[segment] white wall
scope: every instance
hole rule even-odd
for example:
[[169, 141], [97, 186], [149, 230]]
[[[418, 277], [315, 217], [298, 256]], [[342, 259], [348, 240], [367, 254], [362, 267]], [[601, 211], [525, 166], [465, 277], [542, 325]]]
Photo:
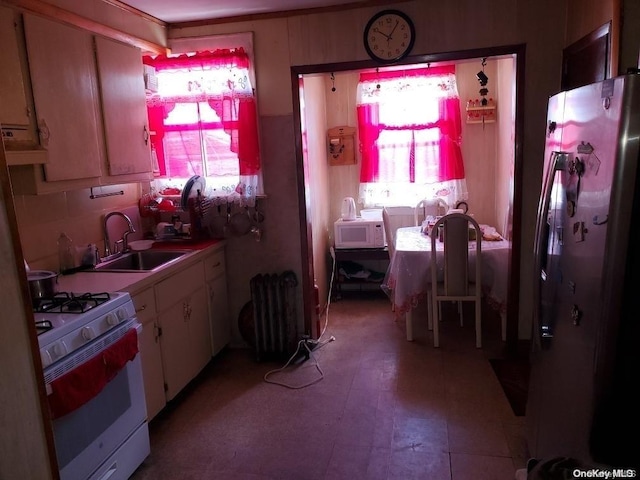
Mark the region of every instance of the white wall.
[[324, 79], [320, 76], [309, 76], [304, 79], [304, 92], [303, 97], [305, 130], [303, 130], [305, 163], [308, 167], [308, 174], [306, 192], [306, 200], [310, 206], [311, 215], [308, 220], [311, 225], [313, 244], [313, 264], [316, 283], [319, 289], [320, 306], [326, 305], [329, 284], [328, 253], [329, 209], [326, 135], [327, 119], [325, 104], [325, 86]]
[[516, 92], [515, 83], [516, 67], [514, 59], [508, 58], [499, 61], [497, 66], [495, 83], [500, 101], [497, 124], [498, 135], [496, 153], [498, 159], [495, 184], [496, 190], [495, 204], [496, 228], [507, 239], [512, 239], [512, 218], [513, 200], [515, 157], [515, 108]]

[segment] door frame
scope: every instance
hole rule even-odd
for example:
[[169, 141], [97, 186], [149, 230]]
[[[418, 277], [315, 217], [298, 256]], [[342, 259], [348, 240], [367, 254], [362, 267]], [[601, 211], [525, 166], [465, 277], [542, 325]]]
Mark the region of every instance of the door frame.
[[[516, 354], [518, 346], [519, 289], [521, 246], [521, 235], [523, 163], [524, 105], [525, 44], [510, 45], [412, 56], [406, 57], [394, 65], [423, 64], [510, 55], [515, 57], [516, 70], [515, 79], [516, 89], [514, 139], [514, 191], [512, 201], [512, 244], [508, 271], [507, 314], [507, 352]], [[302, 284], [304, 327], [305, 334], [314, 337], [315, 328], [314, 319], [315, 309], [313, 251], [310, 205], [307, 201], [308, 167], [305, 163], [302, 138], [299, 77], [303, 75], [319, 74], [344, 71], [374, 69], [381, 65], [372, 60], [293, 66], [290, 69], [292, 95], [296, 158], [298, 204], [302, 266]]]

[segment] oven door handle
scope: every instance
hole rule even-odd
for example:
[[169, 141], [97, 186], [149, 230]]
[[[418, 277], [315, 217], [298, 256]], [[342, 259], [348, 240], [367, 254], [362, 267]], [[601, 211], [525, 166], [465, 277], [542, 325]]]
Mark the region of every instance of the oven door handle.
[[98, 479], [95, 480], [107, 480], [111, 478], [116, 472], [118, 468], [117, 462], [114, 462], [107, 472]]
[[[134, 360], [139, 353], [138, 342], [138, 323], [134, 328], [128, 329], [126, 333], [115, 342], [99, 352], [88, 360], [50, 383], [47, 388], [49, 402], [53, 419], [59, 418], [76, 410], [98, 395], [108, 383], [118, 375], [126, 366], [128, 362]], [[81, 391], [77, 388], [78, 384], [85, 386]]]

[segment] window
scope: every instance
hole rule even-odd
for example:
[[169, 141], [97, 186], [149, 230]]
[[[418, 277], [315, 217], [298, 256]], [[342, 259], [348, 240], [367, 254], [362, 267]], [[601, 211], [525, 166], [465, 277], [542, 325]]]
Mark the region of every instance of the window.
[[244, 205], [253, 205], [260, 186], [260, 160], [257, 121], [257, 109], [249, 73], [249, 58], [242, 47], [169, 56], [145, 57], [144, 63], [155, 68], [158, 86], [157, 92], [146, 97], [152, 134], [152, 147], [158, 162], [159, 177], [171, 186], [182, 186], [193, 175], [205, 176], [207, 187], [206, 195], [210, 197], [224, 197], [225, 201], [235, 202]]
[[460, 145], [461, 128], [460, 105], [455, 79], [455, 66], [445, 66], [360, 74], [358, 87], [357, 106], [359, 139], [362, 158], [361, 165], [359, 201], [366, 206], [414, 205], [424, 198], [439, 197], [445, 200], [449, 206], [468, 197]]

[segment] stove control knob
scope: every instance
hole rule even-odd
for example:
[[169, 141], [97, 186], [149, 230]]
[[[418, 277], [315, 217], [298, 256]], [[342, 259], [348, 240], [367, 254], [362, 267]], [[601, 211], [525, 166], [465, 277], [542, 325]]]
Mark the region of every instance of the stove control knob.
[[59, 358], [63, 356], [67, 353], [67, 348], [64, 342], [62, 341], [60, 342], [55, 344], [49, 353], [53, 353], [53, 357], [55, 358]]
[[42, 349], [41, 351], [40, 349], [40, 354], [43, 367], [44, 368], [45, 368], [53, 363], [53, 359], [52, 359], [50, 354], [46, 349]]
[[117, 310], [116, 314], [119, 320], [119, 321], [123, 321], [127, 318], [127, 314], [126, 309], [122, 308], [121, 308]]
[[108, 325], [113, 326], [117, 325], [120, 321], [120, 320], [115, 314], [111, 313], [109, 313], [106, 317], [106, 321]]
[[84, 326], [86, 327], [83, 327], [81, 332], [83, 339], [87, 341], [92, 340], [96, 336], [94, 331], [92, 327], [88, 326]]

